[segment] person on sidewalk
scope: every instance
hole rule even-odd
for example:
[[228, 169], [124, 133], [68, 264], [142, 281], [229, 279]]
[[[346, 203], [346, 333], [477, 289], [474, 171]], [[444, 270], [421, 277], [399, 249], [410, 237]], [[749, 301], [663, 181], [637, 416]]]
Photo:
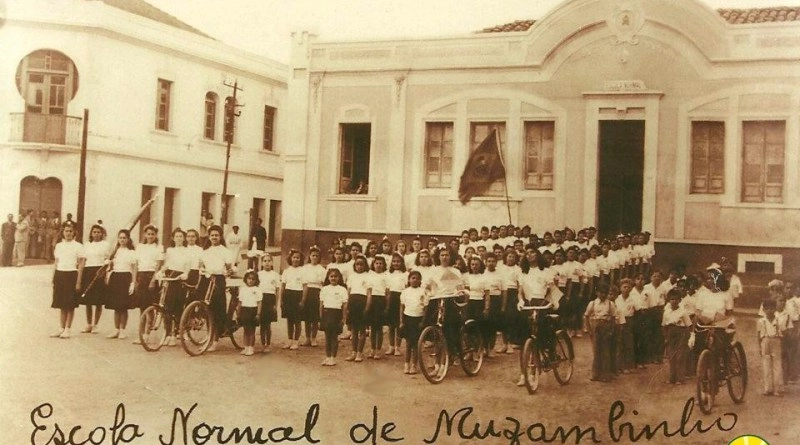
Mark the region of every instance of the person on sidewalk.
[[0, 264], [4, 267], [12, 266], [12, 261], [15, 243], [16, 224], [13, 220], [13, 214], [8, 214], [7, 218], [7, 222], [3, 223], [1, 231], [2, 237], [2, 261]]
[[29, 221], [28, 217], [21, 213], [19, 219], [14, 236], [14, 251], [16, 262], [16, 266], [20, 267], [23, 266], [26, 258], [29, 232]]
[[791, 321], [786, 320], [785, 322], [776, 316], [776, 302], [772, 300], [766, 300], [763, 305], [764, 315], [757, 321], [757, 328], [764, 380], [764, 389], [762, 394], [766, 396], [774, 395], [783, 396], [784, 387], [782, 363], [782, 338], [787, 329], [791, 327]]

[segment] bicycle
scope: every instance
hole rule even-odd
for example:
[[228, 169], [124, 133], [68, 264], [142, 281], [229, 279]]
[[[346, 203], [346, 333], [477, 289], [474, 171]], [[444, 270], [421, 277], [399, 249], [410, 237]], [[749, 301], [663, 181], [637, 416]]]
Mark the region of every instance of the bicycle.
[[[727, 333], [726, 328], [711, 325], [707, 326], [697, 323], [695, 327], [695, 332], [708, 332], [706, 344], [698, 359], [696, 371], [697, 378], [696, 385], [696, 399], [701, 411], [705, 414], [710, 413], [721, 382], [725, 382], [730, 397], [735, 404], [739, 404], [743, 402], [747, 385], [748, 375], [746, 357], [742, 344], [738, 341], [732, 342], [725, 338]], [[722, 350], [715, 343], [722, 342], [724, 346]], [[723, 335], [722, 339], [717, 337]]]
[[170, 277], [164, 276], [159, 278], [161, 287], [159, 301], [153, 304], [143, 311], [140, 317], [138, 334], [142, 347], [149, 352], [154, 352], [159, 350], [165, 343], [166, 339], [171, 333], [167, 331], [168, 320], [172, 318], [170, 326], [174, 329], [177, 324], [172, 314], [167, 313], [165, 306], [165, 301], [170, 283], [180, 280], [179, 276]]
[[[438, 300], [437, 317], [435, 324], [424, 328], [419, 337], [416, 360], [423, 375], [430, 384], [437, 384], [443, 381], [448, 371], [451, 362], [450, 357], [450, 349], [443, 329], [445, 316], [445, 300], [449, 298], [462, 297], [462, 294], [448, 296], [432, 297], [431, 301]], [[459, 355], [461, 367], [467, 375], [471, 377], [477, 375], [483, 365], [484, 351], [484, 346], [479, 324], [477, 320], [469, 319], [460, 324], [458, 335], [458, 340], [453, 351]], [[460, 303], [453, 301], [459, 310], [459, 316], [467, 303]]]
[[[183, 349], [191, 356], [198, 356], [204, 354], [208, 349], [219, 327], [214, 326], [213, 315], [210, 308], [210, 301], [216, 287], [216, 281], [211, 279], [203, 298], [190, 303], [184, 308], [180, 321], [180, 338]], [[229, 337], [235, 349], [240, 350], [244, 348], [243, 330], [234, 316], [237, 300], [234, 289], [241, 283], [241, 279], [232, 279], [226, 286], [226, 292], [231, 296], [226, 315], [227, 324], [223, 328], [218, 338]]]
[[[531, 311], [530, 320], [530, 333], [520, 353], [520, 366], [525, 385], [530, 395], [534, 394], [538, 388], [541, 373], [553, 371], [554, 376], [560, 385], [568, 384], [573, 374], [574, 349], [570, 337], [561, 325], [559, 315], [554, 313], [545, 315], [549, 321], [543, 329], [548, 329], [547, 335], [543, 332], [539, 332], [541, 320], [540, 312], [554, 307], [548, 301], [546, 305], [540, 306], [533, 305], [520, 307], [520, 311]], [[547, 344], [546, 339], [552, 339], [555, 344]]]

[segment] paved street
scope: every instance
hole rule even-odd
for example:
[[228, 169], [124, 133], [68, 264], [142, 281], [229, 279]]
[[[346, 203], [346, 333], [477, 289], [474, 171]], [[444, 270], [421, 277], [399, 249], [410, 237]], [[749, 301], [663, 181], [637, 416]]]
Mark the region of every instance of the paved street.
[[[52, 404], [52, 414], [44, 407], [34, 421], [46, 428], [38, 432], [33, 443], [46, 444], [57, 423], [63, 431], [82, 424], [72, 441], [79, 443], [86, 440], [90, 430], [100, 426], [108, 429], [102, 442], [99, 429], [92, 438], [99, 443], [113, 443], [111, 429], [118, 403], [125, 403], [125, 424], [137, 424], [140, 436], [133, 443], [150, 444], [169, 443], [174, 409], [189, 410], [194, 403], [198, 405], [187, 420], [188, 442], [193, 444], [192, 429], [202, 422], [224, 427], [223, 439], [236, 427], [295, 427], [290, 437], [301, 437], [310, 405], [319, 403], [319, 418], [309, 435], [324, 444], [348, 444], [350, 427], [360, 421], [371, 425], [373, 405], [378, 407], [378, 436], [383, 422], [397, 423], [387, 437], [404, 437], [403, 443], [421, 443], [434, 435], [440, 410], [447, 409], [453, 416], [459, 408], [474, 407], [474, 412], [463, 424], [470, 434], [478, 421], [482, 432], [493, 419], [496, 432], [515, 425], [505, 417], [518, 419], [522, 436], [514, 443], [511, 433], [481, 441], [488, 444], [531, 443], [524, 432], [533, 423], [532, 435], [541, 434], [542, 425], [550, 439], [559, 425], [568, 430], [576, 425], [588, 432], [580, 443], [592, 443], [589, 428], [595, 427], [596, 443], [613, 443], [608, 424], [610, 406], [616, 399], [624, 403], [625, 413], [616, 425], [629, 420], [637, 431], [667, 419], [670, 433], [678, 429], [686, 400], [693, 395], [694, 385], [665, 385], [667, 366], [652, 367], [608, 384], [589, 382], [588, 371], [591, 361], [588, 339], [577, 339], [576, 373], [571, 383], [561, 388], [550, 374], [544, 376], [538, 394], [531, 396], [516, 386], [518, 355], [508, 355], [489, 361], [476, 378], [467, 378], [459, 368], [453, 368], [442, 385], [429, 385], [422, 376], [404, 377], [400, 358], [354, 364], [341, 360], [350, 348], [342, 341], [339, 365], [333, 368], [318, 366], [324, 355], [323, 348], [304, 348], [292, 352], [280, 350], [247, 358], [239, 355], [226, 340], [218, 351], [192, 359], [179, 347], [149, 353], [127, 340], [106, 340], [112, 321], [111, 311], [103, 314], [100, 334], [74, 334], [71, 340], [47, 338], [57, 328], [58, 312], [49, 308], [51, 266], [0, 269], [0, 295], [7, 303], [0, 315], [2, 355], [0, 389], [0, 435], [4, 444], [31, 443], [33, 409], [44, 403]], [[712, 415], [704, 416], [695, 408], [684, 431], [688, 432], [698, 419], [711, 431], [673, 437], [668, 443], [722, 444], [741, 434], [758, 434], [773, 444], [793, 444], [800, 433], [796, 416], [800, 407], [800, 386], [791, 386], [785, 398], [760, 397], [761, 376], [752, 318], [739, 317], [739, 330], [749, 357], [750, 382], [744, 405], [734, 405], [724, 390]], [[443, 426], [435, 443], [475, 443], [457, 436], [458, 416], [451, 437]], [[86, 326], [82, 306], [76, 313], [73, 333]], [[132, 311], [127, 335], [134, 337], [138, 311]], [[133, 427], [116, 429], [118, 443], [133, 432]], [[283, 323], [275, 326], [278, 344], [286, 337]], [[183, 444], [183, 430], [178, 422], [174, 444]], [[648, 443], [667, 443], [663, 433], [658, 433]], [[721, 416], [720, 426], [734, 429], [725, 433], [711, 423]], [[193, 432], [201, 436], [210, 430], [201, 426]], [[564, 443], [577, 443], [574, 433]], [[215, 433], [207, 443], [219, 443]], [[628, 443], [627, 434], [618, 442]], [[375, 443], [390, 443], [379, 438]], [[563, 443], [558, 437], [550, 442]]]

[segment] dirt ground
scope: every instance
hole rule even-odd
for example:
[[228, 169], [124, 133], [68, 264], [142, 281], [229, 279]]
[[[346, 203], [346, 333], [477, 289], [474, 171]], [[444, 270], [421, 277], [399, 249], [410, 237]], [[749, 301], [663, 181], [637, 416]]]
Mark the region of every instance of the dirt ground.
[[[632, 443], [628, 433], [615, 438], [623, 422], [630, 422], [635, 436], [649, 425], [653, 430], [659, 422], [668, 421], [668, 438], [663, 429], [636, 443], [725, 444], [742, 434], [757, 434], [771, 444], [800, 444], [800, 386], [790, 385], [784, 398], [760, 396], [762, 371], [756, 347], [753, 317], [739, 317], [738, 326], [749, 360], [750, 380], [744, 404], [734, 405], [724, 390], [710, 416], [693, 409], [680, 434], [682, 414], [694, 392], [693, 380], [682, 386], [667, 385], [667, 365], [650, 367], [607, 384], [588, 381], [591, 356], [588, 338], [576, 339], [576, 372], [570, 384], [560, 387], [551, 374], [544, 375], [538, 393], [532, 396], [514, 384], [518, 376], [518, 355], [505, 355], [488, 361], [477, 377], [469, 378], [458, 368], [452, 368], [443, 384], [431, 385], [420, 375], [404, 376], [400, 357], [356, 364], [343, 362], [350, 345], [340, 341], [340, 359], [337, 367], [322, 367], [323, 347], [240, 356], [225, 339], [217, 352], [191, 358], [178, 346], [150, 354], [127, 340], [106, 340], [114, 321], [110, 311], [103, 314], [100, 334], [77, 334], [86, 325], [82, 307], [77, 312], [71, 340], [49, 339], [48, 335], [57, 328], [58, 312], [50, 308], [52, 265], [0, 269], [0, 295], [6, 303], [0, 314], [0, 372], [0, 435], [4, 444], [59, 443], [51, 439], [57, 428], [67, 433], [79, 424], [71, 443], [126, 443], [149, 444], [260, 443], [245, 437], [228, 437], [235, 428], [263, 428], [269, 444], [287, 436], [299, 443], [345, 444], [350, 443], [409, 443], [476, 443], [501, 444], [552, 443]], [[445, 424], [435, 434], [443, 409], [455, 420], [449, 435]], [[609, 413], [616, 400], [625, 410], [610, 428]], [[186, 418], [186, 439], [179, 415], [173, 432], [173, 418], [177, 409], [187, 412], [197, 404]], [[284, 323], [273, 325], [278, 345], [286, 338]], [[560, 425], [567, 432], [576, 425], [584, 434], [579, 441], [576, 430], [563, 439], [557, 430]], [[132, 311], [127, 335], [134, 337], [138, 311]], [[498, 434], [481, 439], [474, 436], [477, 423], [479, 436], [491, 428]], [[373, 408], [377, 409], [374, 437], [366, 434], [373, 429]], [[281, 427], [294, 427], [273, 432], [271, 438], [266, 431]], [[303, 433], [308, 416], [310, 432]]]

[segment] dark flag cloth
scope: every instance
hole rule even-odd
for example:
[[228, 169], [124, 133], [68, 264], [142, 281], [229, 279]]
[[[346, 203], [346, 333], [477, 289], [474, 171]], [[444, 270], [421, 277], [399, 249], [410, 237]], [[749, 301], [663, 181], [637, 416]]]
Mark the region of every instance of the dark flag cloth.
[[505, 171], [499, 149], [499, 137], [495, 128], [490, 133], [471, 154], [466, 165], [460, 181], [459, 194], [459, 198], [462, 204], [466, 204], [472, 197], [483, 194], [488, 190], [492, 183], [505, 177]]

